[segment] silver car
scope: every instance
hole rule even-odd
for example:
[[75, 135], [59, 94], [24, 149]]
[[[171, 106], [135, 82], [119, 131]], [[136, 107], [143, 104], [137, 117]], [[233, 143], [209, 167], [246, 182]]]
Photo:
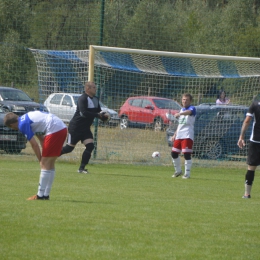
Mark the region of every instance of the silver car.
[[[64, 121], [65, 123], [69, 123], [73, 116], [76, 110], [78, 98], [82, 95], [81, 94], [69, 93], [53, 93], [45, 100], [44, 104], [48, 109], [50, 113], [54, 114]], [[120, 120], [117, 112], [109, 108], [101, 102], [100, 101], [100, 106], [102, 110], [107, 112], [110, 114], [111, 118], [109, 122], [106, 124], [113, 125], [118, 125]]]

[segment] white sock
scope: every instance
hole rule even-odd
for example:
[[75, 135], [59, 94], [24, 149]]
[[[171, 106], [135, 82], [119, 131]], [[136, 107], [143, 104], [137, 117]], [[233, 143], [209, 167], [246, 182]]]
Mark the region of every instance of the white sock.
[[185, 160], [185, 176], [190, 176], [190, 172], [192, 164], [192, 160]]
[[51, 190], [55, 175], [55, 169], [51, 169], [53, 170], [49, 170], [50, 174], [48, 182], [44, 192], [44, 196], [49, 196]]
[[251, 193], [252, 185], [249, 185], [245, 184], [245, 195], [250, 195]]
[[177, 173], [181, 172], [181, 160], [179, 155], [178, 158], [174, 159], [172, 159], [174, 165], [175, 171], [175, 172], [179, 172]]
[[39, 184], [38, 189], [38, 193], [36, 194], [40, 197], [42, 197], [43, 196], [47, 185], [51, 174], [50, 171], [51, 170], [41, 170]]

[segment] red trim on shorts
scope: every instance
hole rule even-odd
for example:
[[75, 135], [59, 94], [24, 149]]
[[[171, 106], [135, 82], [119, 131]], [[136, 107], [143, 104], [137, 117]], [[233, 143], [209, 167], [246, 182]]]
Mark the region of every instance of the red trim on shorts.
[[60, 156], [62, 148], [67, 136], [67, 128], [65, 128], [55, 133], [45, 136], [43, 143], [42, 152], [42, 157], [56, 157]]
[[174, 141], [172, 151], [175, 152], [180, 153], [182, 150], [182, 153], [191, 153], [193, 152], [192, 148], [193, 146], [193, 140], [188, 138], [186, 139], [178, 139]]

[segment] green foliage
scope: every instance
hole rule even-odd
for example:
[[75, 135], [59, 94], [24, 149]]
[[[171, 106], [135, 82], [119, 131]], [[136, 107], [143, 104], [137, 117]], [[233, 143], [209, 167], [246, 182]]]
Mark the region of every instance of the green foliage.
[[[168, 51], [202, 53], [224, 55], [233, 55], [259, 57], [260, 53], [259, 46], [259, 24], [260, 18], [259, 13], [260, 1], [252, 0], [195, 0], [191, 1], [175, 0], [104, 0], [105, 7], [104, 20], [101, 22], [101, 8], [103, 0], [40, 0], [0, 0], [0, 84], [5, 85], [15, 84], [15, 85], [31, 87], [37, 85], [37, 79], [35, 65], [30, 53], [25, 51], [24, 47], [61, 50], [74, 49], [88, 49], [90, 44], [99, 44], [102, 36], [104, 45], [111, 46]], [[104, 21], [103, 35], [101, 35], [101, 25]]]
[[23, 157], [14, 159], [10, 157], [1, 162], [0, 217], [0, 253], [2, 259], [39, 259], [43, 256], [47, 259], [172, 259], [258, 259], [259, 253], [259, 222], [256, 216], [260, 214], [259, 203], [260, 195], [260, 185], [255, 185], [252, 194], [252, 199], [246, 200], [241, 199], [243, 192], [244, 169], [210, 168], [194, 168], [191, 179], [171, 178], [173, 167], [154, 167], [126, 165], [90, 165], [89, 169], [92, 174], [86, 175], [76, 173], [76, 165], [65, 163], [56, 163], [56, 175], [50, 201], [26, 201], [26, 198], [36, 193], [39, 174], [39, 166], [37, 162], [25, 161]]

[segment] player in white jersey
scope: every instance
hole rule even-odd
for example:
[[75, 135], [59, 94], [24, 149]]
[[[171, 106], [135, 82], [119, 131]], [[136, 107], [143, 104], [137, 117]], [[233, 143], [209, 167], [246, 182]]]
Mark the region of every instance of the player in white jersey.
[[[38, 111], [33, 111], [23, 115], [19, 117], [19, 116], [11, 112], [7, 114], [4, 119], [4, 124], [9, 127], [15, 130], [18, 130], [25, 135], [27, 139], [30, 143], [40, 163], [41, 170], [37, 196], [35, 195], [26, 200], [48, 200], [55, 174], [55, 161], [59, 156], [64, 142], [65, 142], [67, 135], [67, 128], [65, 124], [56, 116], [52, 114], [47, 113]], [[42, 152], [36, 140], [34, 137], [35, 135], [39, 140], [42, 148]]]
[[185, 162], [185, 173], [182, 178], [186, 179], [190, 178], [190, 172], [192, 164], [191, 156], [194, 136], [194, 127], [196, 112], [196, 108], [191, 105], [192, 99], [192, 95], [187, 93], [182, 95], [182, 103], [183, 107], [179, 113], [175, 114], [175, 116], [178, 120], [179, 124], [177, 129], [172, 138], [173, 144], [172, 150], [171, 154], [175, 170], [173, 177], [177, 177], [182, 175], [181, 165], [181, 161], [179, 155], [181, 152], [184, 154]]

